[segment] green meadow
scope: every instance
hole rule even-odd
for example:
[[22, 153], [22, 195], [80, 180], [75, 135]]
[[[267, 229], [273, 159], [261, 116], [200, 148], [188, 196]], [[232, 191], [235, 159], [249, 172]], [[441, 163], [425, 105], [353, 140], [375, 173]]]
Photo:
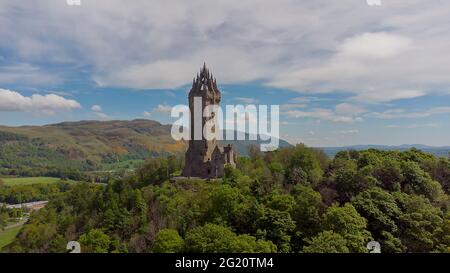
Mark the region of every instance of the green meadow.
[[15, 239], [17, 235], [20, 231], [22, 227], [23, 226], [18, 226], [16, 227], [4, 230], [0, 230], [0, 253], [2, 250], [2, 248], [12, 243]]
[[[48, 177], [21, 177], [19, 178], [2, 178], [2, 179], [7, 186], [27, 185], [40, 184], [50, 184], [58, 182], [62, 180], [60, 178]], [[68, 180], [68, 182], [74, 182], [69, 180]]]

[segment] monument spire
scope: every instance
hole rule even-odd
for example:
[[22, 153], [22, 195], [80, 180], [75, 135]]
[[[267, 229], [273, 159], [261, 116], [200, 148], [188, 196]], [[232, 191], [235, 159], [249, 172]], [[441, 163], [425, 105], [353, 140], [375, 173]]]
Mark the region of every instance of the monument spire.
[[[189, 177], [213, 178], [222, 177], [224, 173], [224, 167], [226, 164], [235, 165], [235, 154], [233, 148], [230, 146], [223, 147], [218, 139], [207, 139], [202, 135], [202, 139], [194, 139], [196, 135], [194, 131], [195, 126], [191, 126], [190, 139], [185, 161], [186, 163], [183, 173], [184, 176]], [[203, 113], [206, 107], [212, 105], [220, 106], [221, 94], [217, 86], [216, 80], [213, 75], [206, 66], [205, 61], [197, 76], [194, 80], [193, 85], [188, 97], [190, 111], [193, 113], [196, 99], [201, 98], [202, 102], [202, 109], [201, 113]], [[201, 128], [204, 128], [206, 123], [211, 121], [214, 117], [205, 117], [200, 120], [201, 124]], [[195, 115], [191, 115], [191, 125], [199, 121], [195, 119]], [[214, 120], [214, 130], [220, 131], [220, 124], [216, 124]]]

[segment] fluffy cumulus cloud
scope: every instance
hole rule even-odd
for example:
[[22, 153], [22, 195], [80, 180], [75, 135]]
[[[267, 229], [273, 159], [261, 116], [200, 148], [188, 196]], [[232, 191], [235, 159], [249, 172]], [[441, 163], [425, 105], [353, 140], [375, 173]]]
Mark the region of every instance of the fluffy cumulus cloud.
[[[368, 6], [365, 0], [344, 0], [340, 1], [314, 0], [299, 1], [293, 0], [260, 0], [256, 1], [228, 0], [207, 1], [203, 0], [175, 0], [171, 1], [139, 0], [125, 2], [121, 0], [82, 0], [82, 6], [68, 6], [65, 1], [37, 0], [31, 5], [23, 1], [1, 0], [0, 48], [14, 52], [16, 59], [29, 63], [50, 62], [54, 64], [79, 65], [92, 68], [90, 75], [98, 85], [146, 89], [171, 88], [189, 84], [193, 72], [206, 60], [220, 83], [239, 83], [259, 80], [271, 86], [312, 93], [348, 92], [356, 103], [377, 103], [425, 96], [431, 93], [449, 93], [450, 49], [450, 1], [433, 0], [383, 1], [383, 5], [378, 7]], [[8, 82], [18, 75], [14, 70], [0, 71], [0, 82]], [[38, 80], [37, 71], [31, 71], [28, 80]]]
[[[277, 76], [269, 85], [305, 92], [319, 92], [327, 93], [335, 91], [343, 91], [355, 94], [351, 99], [360, 102], [370, 103], [375, 102], [386, 102], [394, 100], [414, 98], [425, 95], [429, 87], [418, 82], [415, 77], [419, 74], [413, 72], [409, 66], [414, 59], [406, 60], [413, 54], [417, 54], [417, 50], [413, 50], [413, 41], [405, 36], [383, 32], [357, 34], [343, 41], [330, 56], [316, 65], [295, 69], [285, 74]], [[417, 86], [422, 86], [422, 90], [411, 89]], [[431, 71], [420, 71], [426, 75]], [[416, 67], [421, 64], [415, 63]]]
[[64, 111], [68, 111], [76, 109], [81, 108], [81, 106], [77, 101], [65, 98], [61, 96], [54, 94], [49, 94], [45, 95], [35, 94], [28, 97], [23, 95], [18, 92], [10, 90], [4, 89], [0, 89], [0, 112], [42, 112], [48, 114], [53, 114], [57, 112]]
[[91, 109], [93, 113], [97, 118], [104, 119], [109, 119], [109, 116], [103, 112], [103, 110], [101, 106], [99, 105], [93, 105], [91, 108]]
[[92, 111], [97, 112], [102, 112], [102, 107], [98, 105], [93, 105], [91, 108]]
[[158, 104], [160, 105], [156, 105], [158, 106], [154, 108], [153, 112], [158, 113], [166, 114], [170, 114], [172, 110], [172, 107], [170, 105], [164, 104]]

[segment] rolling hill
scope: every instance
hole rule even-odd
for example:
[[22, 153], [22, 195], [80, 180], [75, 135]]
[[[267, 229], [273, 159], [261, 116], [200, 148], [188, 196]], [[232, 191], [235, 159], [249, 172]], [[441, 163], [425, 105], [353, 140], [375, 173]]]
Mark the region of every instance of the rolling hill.
[[[187, 143], [174, 141], [170, 135], [171, 125], [164, 125], [158, 122], [150, 120], [139, 119], [130, 121], [90, 121], [68, 122], [42, 126], [32, 126], [12, 127], [0, 126], [0, 169], [35, 168], [46, 168], [65, 169], [70, 168], [83, 171], [98, 169], [100, 164], [107, 164], [133, 160], [141, 160], [150, 157], [184, 152], [187, 147]], [[232, 143], [240, 155], [247, 154], [247, 145], [258, 145], [260, 141], [226, 141], [225, 144]], [[280, 146], [290, 146], [287, 142], [280, 140]]]
[[73, 168], [80, 170], [92, 170], [102, 163], [108, 163], [133, 159], [143, 159], [148, 157], [183, 151], [185, 147], [185, 143], [173, 141], [170, 135], [170, 125], [163, 125], [158, 122], [149, 120], [134, 120], [132, 121], [90, 121], [70, 122], [41, 126], [33, 126], [11, 127], [0, 126], [0, 167], [7, 168], [15, 168], [24, 166], [31, 167]]

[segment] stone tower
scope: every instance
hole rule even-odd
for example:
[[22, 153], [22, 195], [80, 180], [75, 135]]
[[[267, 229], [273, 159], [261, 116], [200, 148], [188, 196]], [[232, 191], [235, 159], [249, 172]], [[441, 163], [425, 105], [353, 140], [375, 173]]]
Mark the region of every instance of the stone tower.
[[[194, 135], [194, 98], [202, 98], [202, 113], [206, 106], [211, 105], [219, 105], [221, 100], [221, 94], [217, 86], [216, 80], [206, 67], [205, 63], [199, 74], [194, 78], [192, 88], [189, 94], [189, 106], [191, 114], [190, 121], [190, 136], [189, 147], [186, 153], [185, 160], [185, 167], [182, 175], [186, 177], [213, 178], [218, 178], [223, 176], [224, 170], [224, 165], [229, 164], [235, 166], [235, 155], [232, 145], [227, 145], [226, 147], [222, 147], [217, 139], [208, 140], [202, 135], [201, 140], [195, 140]], [[212, 118], [201, 117], [202, 122], [201, 127], [203, 129], [206, 122]], [[215, 123], [214, 130], [220, 130], [219, 125]]]

